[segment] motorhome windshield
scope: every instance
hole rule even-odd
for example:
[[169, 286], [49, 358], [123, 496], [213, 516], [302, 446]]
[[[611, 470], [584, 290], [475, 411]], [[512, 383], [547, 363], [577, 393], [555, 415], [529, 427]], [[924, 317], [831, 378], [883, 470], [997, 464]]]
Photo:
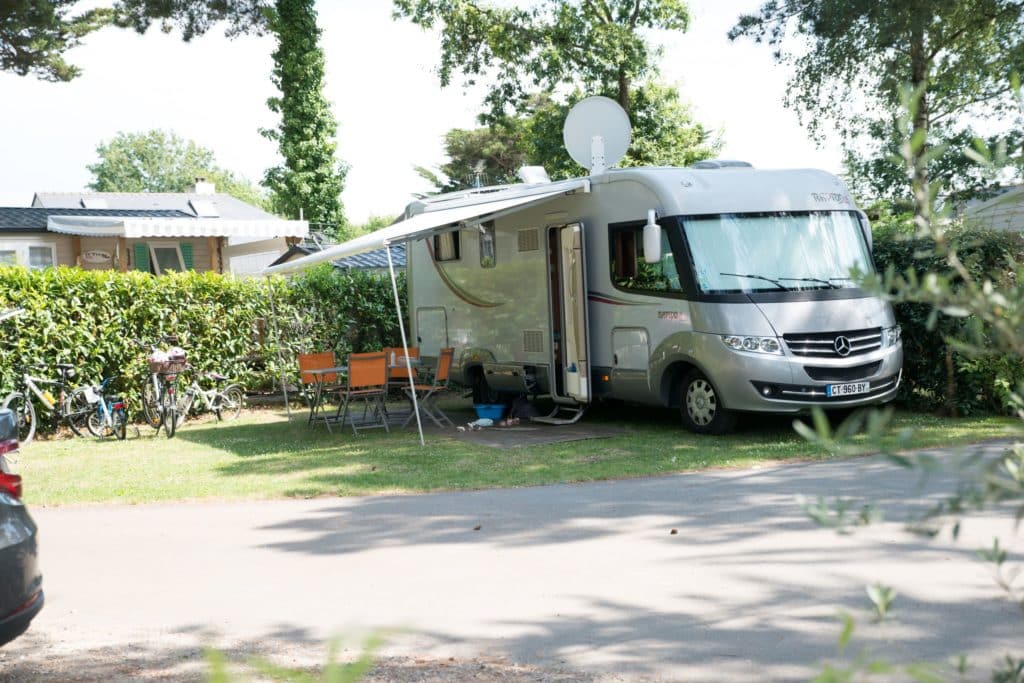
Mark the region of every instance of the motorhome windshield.
[[857, 286], [850, 275], [856, 271], [867, 272], [873, 267], [857, 213], [840, 211], [709, 215], [686, 218], [682, 221], [698, 286], [704, 294], [849, 288]]

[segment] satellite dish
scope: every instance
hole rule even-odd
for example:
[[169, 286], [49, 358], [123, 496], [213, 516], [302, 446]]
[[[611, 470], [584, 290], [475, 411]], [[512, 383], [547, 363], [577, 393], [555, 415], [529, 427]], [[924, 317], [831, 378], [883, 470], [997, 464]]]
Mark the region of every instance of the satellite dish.
[[627, 114], [618, 103], [609, 98], [601, 96], [592, 96], [581, 101], [572, 108], [566, 118], [563, 129], [563, 142], [570, 156], [574, 161], [590, 171], [592, 175], [597, 175], [619, 162], [628, 150], [631, 138], [631, 125]]

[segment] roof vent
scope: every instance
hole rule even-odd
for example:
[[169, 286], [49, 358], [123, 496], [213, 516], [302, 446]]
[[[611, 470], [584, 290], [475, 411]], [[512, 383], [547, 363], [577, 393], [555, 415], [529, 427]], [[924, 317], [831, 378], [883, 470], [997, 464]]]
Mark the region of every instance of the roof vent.
[[210, 182], [204, 177], [196, 177], [194, 185], [193, 192], [195, 194], [211, 195], [216, 193], [216, 187], [214, 183]]
[[752, 164], [748, 162], [736, 160], [711, 159], [699, 161], [691, 165], [691, 168], [698, 169], [711, 169], [734, 168], [753, 168]]

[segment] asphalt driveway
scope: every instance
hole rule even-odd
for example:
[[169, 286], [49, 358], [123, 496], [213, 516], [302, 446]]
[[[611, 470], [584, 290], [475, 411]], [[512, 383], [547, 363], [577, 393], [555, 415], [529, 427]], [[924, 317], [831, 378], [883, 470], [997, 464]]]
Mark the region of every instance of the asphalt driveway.
[[[826, 660], [837, 661], [838, 613], [842, 608], [861, 618], [849, 655], [865, 647], [896, 662], [941, 661], [966, 653], [980, 679], [986, 664], [1012, 651], [1019, 657], [1024, 615], [1002, 597], [987, 568], [974, 559], [975, 548], [989, 545], [994, 534], [1013, 539], [1012, 515], [992, 513], [969, 519], [958, 543], [945, 536], [931, 542], [906, 534], [895, 520], [845, 537], [815, 526], [802, 514], [797, 495], [878, 500], [894, 520], [912, 508], [922, 509], [950, 485], [948, 480], [926, 483], [876, 457], [859, 459], [579, 485], [410, 496], [253, 502], [36, 509], [48, 603], [26, 636], [0, 651], [0, 680], [177, 678], [201, 671], [201, 646], [214, 645], [238, 653], [269, 652], [285, 664], [321, 663], [323, 643], [334, 634], [355, 637], [374, 629], [399, 628], [382, 654], [459, 661], [478, 658], [598, 673], [610, 679], [717, 680], [798, 680], [810, 678]], [[890, 620], [873, 626], [864, 587], [879, 581], [899, 591]]]

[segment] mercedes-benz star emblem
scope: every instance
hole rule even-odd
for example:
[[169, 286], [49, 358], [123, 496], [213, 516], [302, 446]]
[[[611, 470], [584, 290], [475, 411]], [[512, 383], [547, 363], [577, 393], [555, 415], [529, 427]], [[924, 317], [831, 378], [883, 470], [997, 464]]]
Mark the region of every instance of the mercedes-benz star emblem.
[[852, 349], [851, 343], [847, 337], [843, 336], [837, 336], [834, 342], [834, 348], [837, 354], [841, 357], [845, 357], [849, 355]]

